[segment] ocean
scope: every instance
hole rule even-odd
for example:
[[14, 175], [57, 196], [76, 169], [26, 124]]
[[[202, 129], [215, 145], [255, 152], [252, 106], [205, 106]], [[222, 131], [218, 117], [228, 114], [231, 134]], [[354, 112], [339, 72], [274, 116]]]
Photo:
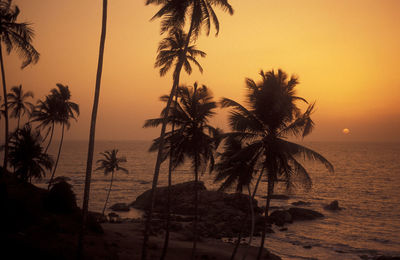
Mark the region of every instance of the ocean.
[[[290, 207], [291, 203], [299, 200], [312, 203], [306, 207], [323, 213], [326, 217], [319, 220], [289, 224], [287, 231], [281, 232], [276, 228], [274, 233], [267, 236], [265, 247], [285, 259], [358, 259], [362, 256], [391, 255], [400, 255], [400, 143], [350, 143], [310, 142], [302, 144], [324, 155], [335, 167], [335, 173], [329, 173], [323, 166], [313, 163], [305, 163], [313, 181], [313, 188], [308, 193], [300, 189], [290, 194], [290, 200], [273, 200], [270, 206]], [[124, 167], [129, 170], [129, 175], [122, 172], [116, 172], [108, 206], [121, 202], [130, 203], [140, 194], [151, 187], [156, 154], [148, 152], [150, 141], [97, 141], [95, 148], [95, 160], [100, 158], [99, 153], [114, 148], [119, 149], [119, 155], [128, 158]], [[87, 154], [87, 142], [79, 141], [65, 141], [56, 175], [69, 177], [81, 207]], [[89, 206], [91, 211], [102, 211], [111, 175], [106, 176], [100, 171], [93, 171]], [[185, 182], [194, 179], [189, 163], [174, 172], [173, 183]], [[209, 189], [218, 189], [218, 184], [213, 183], [213, 175], [205, 172], [201, 179]], [[343, 210], [334, 212], [327, 211], [322, 208], [334, 200], [338, 200]], [[266, 195], [266, 184], [264, 181], [259, 189], [257, 199], [260, 207], [266, 202], [261, 197]], [[165, 163], [161, 170], [159, 186], [165, 186], [167, 182], [167, 167]], [[125, 217], [136, 217], [140, 215], [140, 211], [133, 210], [121, 216]], [[54, 143], [49, 152], [55, 156], [58, 144]], [[274, 193], [284, 193], [283, 189], [279, 187]], [[46, 179], [44, 179], [38, 186], [44, 186]], [[259, 241], [256, 237], [253, 245], [258, 245]]]

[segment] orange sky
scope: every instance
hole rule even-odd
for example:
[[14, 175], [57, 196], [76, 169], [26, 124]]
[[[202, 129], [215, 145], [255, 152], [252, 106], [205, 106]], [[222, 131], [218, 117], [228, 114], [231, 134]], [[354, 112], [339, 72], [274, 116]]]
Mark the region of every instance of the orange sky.
[[[211, 88], [216, 98], [227, 97], [243, 101], [245, 76], [258, 80], [259, 69], [281, 68], [289, 73], [298, 75], [301, 83], [298, 87], [299, 95], [311, 101], [317, 100], [317, 110], [313, 117], [317, 128], [307, 140], [364, 141], [400, 141], [400, 15], [400, 1], [394, 0], [278, 0], [255, 0], [251, 1], [231, 0], [236, 14], [232, 16], [219, 12], [221, 31], [218, 37], [201, 35], [197, 47], [207, 53], [207, 58], [199, 60], [205, 70], [203, 76], [196, 72], [189, 77], [183, 77], [183, 82], [192, 84], [195, 80]], [[161, 79], [153, 65], [159, 40], [159, 21], [148, 22], [158, 8], [144, 5], [144, 0], [109, 0], [109, 16], [102, 85], [97, 131], [97, 139], [117, 140], [126, 139], [153, 139], [160, 130], [142, 129], [143, 120], [158, 116], [162, 106], [157, 97], [168, 92], [171, 86], [171, 73]], [[15, 55], [7, 56], [5, 60], [8, 88], [21, 83], [26, 90], [33, 90], [37, 98], [41, 98], [59, 82], [69, 86], [72, 93], [72, 100], [80, 104], [81, 112], [78, 123], [73, 123], [66, 139], [87, 139], [94, 87], [101, 21], [101, 1], [85, 0], [13, 0], [21, 9], [20, 21], [31, 21], [36, 32], [34, 44], [41, 55], [40, 63], [20, 71], [20, 62]], [[226, 113], [220, 113], [213, 121], [216, 125], [226, 129]], [[342, 133], [343, 128], [350, 128], [350, 134], [346, 135]]]

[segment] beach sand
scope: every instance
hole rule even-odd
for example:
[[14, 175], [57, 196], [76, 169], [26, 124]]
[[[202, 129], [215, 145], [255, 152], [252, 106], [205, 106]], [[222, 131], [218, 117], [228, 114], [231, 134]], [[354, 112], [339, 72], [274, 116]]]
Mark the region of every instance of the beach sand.
[[[140, 259], [143, 234], [143, 224], [139, 223], [103, 223], [102, 226], [105, 233], [103, 237], [107, 246], [112, 247], [118, 252], [118, 256], [120, 260], [125, 260]], [[212, 259], [221, 260], [230, 259], [234, 246], [233, 244], [225, 243], [219, 240], [213, 239], [203, 239], [197, 246], [197, 259]], [[166, 258], [171, 260], [190, 259], [192, 247], [192, 242], [185, 240], [184, 236], [178, 233], [171, 232], [168, 253]], [[163, 247], [164, 239], [164, 235], [150, 236], [148, 259], [159, 259]], [[257, 252], [258, 248], [251, 247], [249, 251], [247, 259], [256, 259]], [[237, 255], [236, 259], [241, 259], [245, 249], [243, 245]], [[265, 256], [263, 259], [280, 259], [278, 258], [269, 258]], [[266, 256], [268, 250], [264, 250]]]

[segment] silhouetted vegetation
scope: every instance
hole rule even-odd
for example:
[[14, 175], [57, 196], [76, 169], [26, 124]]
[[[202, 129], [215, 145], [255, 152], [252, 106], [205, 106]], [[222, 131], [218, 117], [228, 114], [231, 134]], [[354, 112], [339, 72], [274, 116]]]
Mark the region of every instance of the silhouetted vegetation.
[[5, 141], [4, 154], [3, 173], [7, 170], [8, 156], [9, 131], [8, 108], [8, 98], [5, 75], [3, 55], [3, 43], [8, 54], [15, 49], [23, 60], [21, 68], [23, 68], [33, 63], [37, 63], [39, 59], [39, 54], [35, 49], [32, 44], [34, 32], [30, 24], [23, 22], [17, 22], [17, 19], [20, 13], [18, 6], [12, 4], [12, 0], [0, 0], [0, 63], [1, 69], [3, 90], [5, 126]]
[[[161, 5], [161, 9], [153, 16], [152, 20], [158, 18], [162, 18], [161, 27], [161, 34], [178, 29], [184, 29], [186, 20], [190, 21], [189, 31], [187, 33], [185, 46], [183, 49], [182, 56], [185, 57], [192, 38], [196, 39], [200, 33], [202, 28], [205, 28], [206, 34], [209, 35], [212, 23], [214, 24], [217, 36], [219, 29], [219, 21], [212, 7], [218, 6], [232, 15], [233, 13], [233, 9], [227, 0], [221, 0], [211, 1], [207, 0], [197, 1], [165, 1], [147, 0], [145, 5], [152, 4]], [[153, 212], [155, 197], [155, 191], [157, 186], [160, 167], [162, 162], [162, 155], [164, 147], [164, 136], [165, 134], [167, 121], [165, 119], [162, 124], [160, 138], [159, 148], [156, 161], [152, 186], [152, 202], [150, 206], [146, 221], [141, 259], [143, 260], [147, 259], [147, 246], [151, 221]], [[184, 62], [183, 59], [178, 61], [173, 76], [173, 83], [167, 104], [166, 103], [165, 115], [168, 115], [173, 98], [176, 94], [176, 89], [178, 88], [180, 80], [180, 73]], [[192, 258], [194, 257], [195, 251], [194, 247]]]
[[12, 111], [11, 113], [11, 117], [19, 119], [18, 120], [17, 125], [17, 129], [21, 128], [20, 127], [20, 122], [21, 116], [27, 114], [29, 118], [32, 113], [34, 109], [34, 105], [25, 99], [29, 98], [33, 98], [34, 96], [32, 91], [27, 91], [25, 94], [22, 89], [22, 85], [18, 85], [20, 86], [16, 86], [12, 87], [11, 91], [12, 92], [8, 94], [8, 103], [9, 107]]
[[104, 214], [109, 197], [112, 187], [114, 177], [114, 173], [117, 171], [122, 171], [128, 174], [128, 170], [122, 167], [121, 164], [125, 163], [127, 161], [125, 157], [119, 157], [117, 156], [118, 152], [118, 149], [113, 149], [113, 150], [100, 153], [104, 158], [97, 161], [97, 163], [101, 165], [95, 170], [100, 170], [104, 172], [104, 175], [109, 175], [107, 174], [111, 173], [110, 185], [107, 194], [106, 200], [103, 209], [102, 213], [104, 216]]
[[48, 154], [44, 153], [41, 144], [41, 138], [40, 133], [32, 130], [31, 126], [28, 124], [21, 129], [17, 129], [15, 133], [11, 136], [10, 143], [10, 154], [9, 154], [11, 163], [15, 170], [15, 175], [19, 178], [25, 182], [33, 178], [40, 179], [45, 175], [46, 170], [50, 170], [53, 166], [54, 162]]
[[[223, 98], [221, 102], [221, 106], [233, 108], [229, 117], [229, 123], [233, 131], [226, 136], [239, 138], [243, 145], [242, 149], [235, 154], [236, 158], [248, 158], [248, 165], [260, 161], [265, 169], [268, 184], [265, 211], [265, 225], [267, 225], [267, 219], [270, 202], [276, 182], [281, 181], [286, 183], [287, 188], [292, 188], [294, 182], [299, 182], [306, 188], [311, 188], [311, 180], [306, 169], [299, 161], [299, 156], [322, 163], [328, 170], [333, 171], [333, 166], [323, 156], [312, 150], [287, 140], [287, 136], [304, 137], [311, 133], [314, 124], [310, 117], [315, 104], [310, 104], [303, 114], [296, 103], [301, 102], [307, 103], [306, 99], [296, 96], [295, 88], [298, 83], [297, 77], [288, 78], [287, 74], [281, 70], [276, 72], [272, 70], [266, 73], [260, 72], [262, 80], [257, 83], [251, 79], [246, 79], [248, 109], [231, 99]], [[261, 258], [265, 237], [265, 229], [263, 229], [258, 259]]]

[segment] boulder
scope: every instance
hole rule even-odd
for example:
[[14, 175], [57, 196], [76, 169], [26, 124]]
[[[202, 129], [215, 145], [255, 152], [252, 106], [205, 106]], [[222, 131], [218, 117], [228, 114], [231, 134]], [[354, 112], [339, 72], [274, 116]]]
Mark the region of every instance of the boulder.
[[327, 210], [333, 211], [337, 211], [342, 209], [343, 208], [339, 207], [339, 202], [336, 200], [332, 201], [329, 205], [324, 206], [324, 209]]
[[[272, 194], [271, 197], [271, 199], [280, 200], [287, 200], [291, 198], [287, 195], [281, 194]], [[263, 199], [265, 199], [268, 197], [266, 196], [262, 196]]]
[[290, 208], [288, 211], [292, 217], [293, 222], [294, 221], [301, 220], [312, 220], [324, 217], [324, 215], [323, 214], [313, 210], [302, 208], [296, 207], [292, 207], [294, 208]]
[[307, 206], [313, 204], [311, 202], [299, 201], [295, 202], [290, 203], [295, 206]]
[[117, 203], [113, 205], [109, 208], [112, 210], [118, 212], [125, 212], [130, 210], [129, 204], [128, 206], [126, 203]]
[[278, 226], [282, 226], [286, 223], [292, 223], [292, 217], [290, 213], [288, 211], [284, 210], [276, 210], [270, 214], [269, 219], [270, 223], [274, 224]]
[[[219, 191], [208, 191], [203, 182], [199, 182], [197, 187], [199, 191], [199, 207], [198, 205], [200, 234], [205, 237], [209, 237], [236, 236], [243, 223], [246, 225], [245, 231], [250, 230], [251, 220], [250, 216], [246, 217], [248, 221], [244, 222], [245, 215], [249, 212], [249, 196], [241, 194], [230, 194]], [[179, 221], [180, 218], [188, 219], [190, 221], [193, 217], [195, 210], [194, 206], [195, 182], [187, 182], [171, 186], [171, 214], [173, 214], [173, 219]], [[156, 213], [164, 214], [167, 206], [167, 197], [168, 191], [167, 187], [157, 188], [155, 205], [154, 209]], [[147, 190], [138, 197], [130, 206], [141, 209], [146, 209], [150, 202], [151, 190]], [[254, 209], [256, 218], [261, 216], [262, 211], [257, 205], [257, 201], [253, 200]], [[262, 230], [264, 221], [260, 221], [260, 225], [256, 225], [256, 231]]]

